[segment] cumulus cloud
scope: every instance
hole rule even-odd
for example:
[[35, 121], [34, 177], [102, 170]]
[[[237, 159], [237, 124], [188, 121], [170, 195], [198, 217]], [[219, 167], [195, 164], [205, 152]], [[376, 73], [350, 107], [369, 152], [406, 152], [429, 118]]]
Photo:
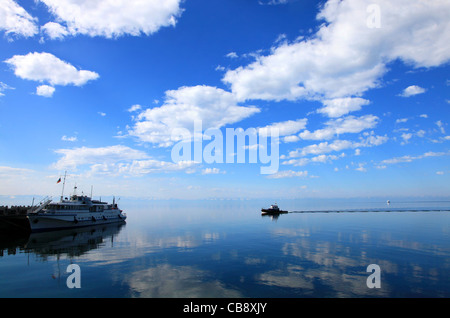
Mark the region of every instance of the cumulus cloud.
[[310, 158], [306, 158], [292, 159], [281, 162], [283, 163], [281, 164], [285, 165], [304, 166], [311, 163], [326, 163], [331, 162], [335, 160], [337, 160], [346, 156], [344, 152], [339, 155], [326, 155], [324, 154], [315, 156]]
[[423, 88], [419, 86], [415, 85], [411, 85], [403, 90], [403, 92], [399, 95], [403, 97], [408, 97], [424, 93], [426, 90]]
[[162, 27], [174, 26], [182, 12], [180, 5], [181, 0], [148, 0], [144, 1], [136, 0], [83, 0], [79, 1], [67, 0], [38, 0], [46, 4], [49, 10], [56, 18], [60, 26], [53, 24], [44, 29], [51, 38], [65, 36], [68, 34], [74, 35], [81, 34], [91, 36], [103, 36], [109, 38], [118, 37], [126, 35], [138, 36], [142, 34], [149, 35], [157, 31]]
[[238, 56], [236, 52], [231, 52], [227, 54], [226, 53], [226, 57], [231, 58], [238, 58]]
[[352, 148], [354, 144], [353, 142], [346, 140], [336, 140], [330, 143], [328, 142], [321, 142], [323, 143], [309, 145], [291, 152], [289, 153], [289, 157], [301, 157], [306, 156], [310, 154], [317, 155], [331, 152], [336, 151], [344, 150], [345, 149]]
[[166, 96], [164, 104], [159, 107], [149, 108], [143, 111], [136, 117], [136, 121], [134, 125], [129, 131], [129, 135], [138, 137], [142, 141], [156, 144], [160, 146], [170, 146], [176, 141], [184, 139], [175, 133], [181, 129], [185, 129], [193, 133], [195, 123], [201, 123], [203, 131], [209, 128], [220, 128], [228, 124], [232, 124], [240, 121], [260, 111], [258, 108], [251, 106], [239, 106], [233, 94], [215, 87], [198, 85], [200, 86], [182, 87], [176, 90], [170, 90], [166, 92]]
[[65, 135], [63, 136], [62, 136], [61, 140], [66, 141], [74, 142], [78, 140], [76, 136], [69, 137]]
[[2, 0], [0, 6], [0, 31], [5, 31], [6, 35], [13, 34], [18, 35], [26, 37], [32, 37], [38, 33], [38, 28], [36, 24], [37, 19], [31, 16], [25, 9], [18, 5], [15, 1], [11, 0]]
[[[278, 101], [282, 100], [315, 99], [324, 100], [359, 96], [368, 90], [379, 86], [379, 81], [387, 71], [387, 63], [398, 59], [415, 67], [431, 67], [440, 65], [450, 60], [450, 2], [442, 1], [378, 0], [374, 2], [380, 9], [382, 26], [378, 28], [369, 24], [368, 2], [361, 0], [346, 0], [340, 1], [330, 0], [323, 5], [316, 19], [324, 23], [312, 37], [298, 39], [291, 43], [284, 42], [273, 47], [269, 55], [259, 55], [254, 63], [228, 71], [224, 76], [223, 81], [230, 85], [232, 91], [239, 100], [258, 99]], [[331, 109], [326, 106], [324, 112]]]
[[121, 145], [95, 148], [84, 147], [69, 149], [61, 149], [54, 151], [58, 154], [64, 156], [54, 164], [54, 168], [59, 170], [70, 169], [75, 169], [80, 166], [85, 165], [92, 165], [102, 163], [113, 163], [141, 159], [147, 159], [148, 155], [144, 152]]
[[142, 106], [141, 105], [135, 104], [136, 105], [132, 105], [127, 111], [129, 112], [133, 112], [138, 111], [142, 109]]
[[53, 22], [49, 22], [42, 26], [40, 31], [47, 35], [50, 39], [61, 39], [68, 35], [69, 33], [67, 29], [65, 27], [58, 23]]
[[358, 133], [366, 129], [374, 128], [378, 122], [379, 117], [372, 115], [366, 115], [361, 117], [349, 116], [332, 120], [325, 123], [326, 128], [319, 129], [312, 132], [306, 130], [300, 133], [299, 137], [306, 140], [325, 140], [330, 139], [337, 135], [340, 135], [346, 133]]
[[11, 58], [5, 61], [14, 71], [15, 75], [23, 79], [43, 82], [47, 82], [52, 85], [71, 85], [81, 86], [87, 83], [88, 81], [97, 79], [100, 76], [95, 72], [84, 70], [78, 70], [72, 65], [58, 58], [52, 54], [44, 52], [41, 53], [36, 52], [25, 55], [15, 55]]
[[[283, 155], [279, 158], [286, 160], [281, 163], [285, 165], [303, 166], [312, 163], [325, 163], [345, 157], [345, 152], [338, 155], [327, 155], [328, 153], [337, 152], [348, 149], [357, 149], [355, 154], [359, 155], [361, 151], [357, 148], [378, 146], [384, 143], [388, 140], [388, 136], [377, 136], [373, 131], [369, 132], [365, 131], [360, 135], [358, 140], [354, 141], [338, 139], [331, 141], [326, 141], [316, 144], [312, 144], [289, 152], [287, 156]], [[306, 130], [297, 135], [304, 140], [328, 140], [345, 133], [359, 133], [367, 129], [375, 127], [379, 118], [372, 115], [367, 115], [359, 117], [349, 116], [328, 121], [325, 128], [317, 130], [313, 132]], [[313, 157], [305, 158], [312, 155]]]
[[285, 143], [296, 142], [300, 140], [300, 138], [299, 137], [295, 135], [290, 135], [292, 136], [285, 136], [283, 139], [283, 140]]
[[53, 94], [55, 90], [55, 88], [51, 86], [47, 85], [41, 85], [36, 88], [36, 95], [47, 97], [52, 97]]
[[[81, 167], [89, 167], [89, 173], [100, 174], [109, 174], [113, 175], [122, 174], [138, 176], [151, 173], [177, 171], [184, 170], [196, 164], [194, 161], [181, 161], [177, 163], [156, 160], [149, 157], [145, 152], [121, 145], [93, 148], [85, 147], [81, 147], [69, 149], [59, 149], [54, 152], [62, 156], [52, 167], [59, 170], [76, 170]], [[69, 140], [68, 138], [64, 136], [62, 140]]]
[[290, 120], [282, 122], [273, 123], [273, 124], [258, 128], [257, 130], [260, 135], [263, 136], [268, 136], [271, 134], [271, 130], [275, 129], [278, 130], [278, 135], [281, 136], [285, 136], [292, 135], [298, 132], [306, 127], [307, 119], [305, 118], [306, 119]]
[[413, 136], [412, 133], [403, 133], [401, 136], [403, 140], [402, 144], [401, 142], [402, 145], [407, 144], [412, 137]]
[[335, 118], [336, 117], [340, 117], [350, 112], [360, 110], [362, 106], [367, 105], [370, 103], [368, 100], [361, 98], [352, 98], [348, 97], [346, 98], [337, 98], [323, 101], [324, 107], [317, 110], [318, 113], [322, 113], [329, 117]]
[[[342, 140], [338, 139], [331, 142], [326, 141], [318, 144], [314, 144], [303, 147], [289, 152], [288, 158], [293, 158], [304, 157], [310, 155], [316, 156], [333, 152], [337, 152], [348, 149], [355, 149], [359, 148], [368, 147], [378, 146], [388, 141], [388, 136], [378, 136], [372, 132], [360, 137], [358, 141]], [[300, 163], [298, 162], [308, 163], [309, 161], [304, 160], [302, 161], [296, 161], [286, 162], [286, 164], [292, 163]], [[286, 159], [286, 156], [283, 156], [282, 159]]]

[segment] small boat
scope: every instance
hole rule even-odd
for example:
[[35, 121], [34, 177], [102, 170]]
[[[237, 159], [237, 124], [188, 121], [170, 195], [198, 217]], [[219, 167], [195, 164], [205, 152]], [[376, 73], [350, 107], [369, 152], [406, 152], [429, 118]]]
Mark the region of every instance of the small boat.
[[272, 215], [288, 213], [288, 211], [283, 210], [279, 209], [278, 205], [276, 203], [267, 208], [262, 208], [261, 211], [263, 215]]

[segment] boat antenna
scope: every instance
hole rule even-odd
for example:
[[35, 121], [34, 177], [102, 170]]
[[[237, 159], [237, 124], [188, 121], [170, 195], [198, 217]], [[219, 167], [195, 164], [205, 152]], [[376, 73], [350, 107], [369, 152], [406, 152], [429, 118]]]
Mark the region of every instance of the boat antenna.
[[93, 185], [91, 185], [91, 191], [90, 196], [92, 199], [93, 189]]
[[63, 183], [63, 185], [61, 197], [61, 202], [63, 201], [64, 191], [65, 184], [66, 180], [66, 177], [67, 171], [65, 171]]

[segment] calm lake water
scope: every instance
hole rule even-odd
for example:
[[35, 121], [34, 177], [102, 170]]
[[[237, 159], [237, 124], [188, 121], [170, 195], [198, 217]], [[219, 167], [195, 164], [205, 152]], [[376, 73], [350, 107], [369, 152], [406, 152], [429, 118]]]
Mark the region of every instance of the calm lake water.
[[[260, 216], [261, 203], [248, 202], [206, 201], [208, 202], [148, 203], [134, 205], [124, 202], [121, 207], [126, 210], [128, 217], [126, 224], [93, 227], [84, 229], [25, 235], [0, 235], [0, 297], [177, 297], [261, 297], [265, 298], [344, 297], [450, 297], [450, 202], [391, 203], [389, 207], [384, 203], [326, 203], [321, 205], [279, 202], [281, 207], [293, 212], [274, 218]], [[366, 271], [369, 264], [377, 264], [380, 268], [380, 288], [367, 288], [367, 278], [372, 274]], [[80, 288], [68, 288], [67, 280], [72, 273], [66, 271], [70, 264], [79, 265]]]

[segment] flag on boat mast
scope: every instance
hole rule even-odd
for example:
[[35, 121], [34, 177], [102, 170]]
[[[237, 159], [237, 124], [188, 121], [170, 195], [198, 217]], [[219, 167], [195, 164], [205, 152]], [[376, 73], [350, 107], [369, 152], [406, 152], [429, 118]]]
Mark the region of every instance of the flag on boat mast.
[[61, 178], [59, 178], [57, 182], [57, 184], [61, 182]]

